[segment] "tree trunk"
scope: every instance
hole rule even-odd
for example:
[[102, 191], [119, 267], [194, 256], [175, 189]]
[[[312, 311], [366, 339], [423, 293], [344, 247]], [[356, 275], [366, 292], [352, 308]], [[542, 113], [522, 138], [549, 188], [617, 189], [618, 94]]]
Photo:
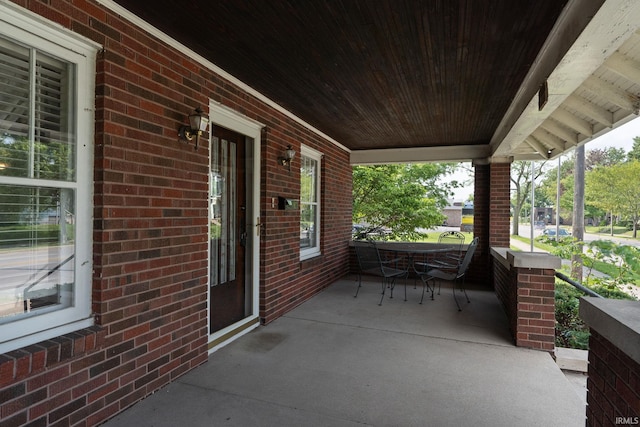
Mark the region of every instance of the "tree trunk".
[[514, 213], [512, 223], [512, 235], [516, 236], [517, 235], [519, 234], [519, 224], [520, 218], [519, 220], [520, 211], [516, 212], [516, 209], [514, 209]]
[[613, 211], [611, 211], [610, 216], [611, 220], [610, 221], [610, 235], [612, 236], [614, 235], [613, 222]]
[[584, 239], [584, 206], [585, 184], [585, 146], [582, 145], [576, 148], [576, 152], [574, 174], [574, 187], [573, 236], [580, 243], [577, 247], [577, 253], [572, 256], [572, 275], [577, 282], [583, 281], [582, 243]]

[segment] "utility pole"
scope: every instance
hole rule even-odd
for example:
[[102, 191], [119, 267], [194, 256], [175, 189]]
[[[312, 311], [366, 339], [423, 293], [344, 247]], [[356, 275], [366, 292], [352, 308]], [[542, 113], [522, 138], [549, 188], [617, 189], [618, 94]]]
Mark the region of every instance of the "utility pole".
[[585, 186], [585, 146], [582, 145], [576, 148], [576, 152], [574, 172], [574, 189], [572, 233], [574, 238], [580, 243], [577, 248], [580, 253], [572, 255], [572, 276], [578, 282], [582, 282], [583, 276], [583, 264], [581, 254], [583, 249], [582, 244], [584, 237], [584, 208]]

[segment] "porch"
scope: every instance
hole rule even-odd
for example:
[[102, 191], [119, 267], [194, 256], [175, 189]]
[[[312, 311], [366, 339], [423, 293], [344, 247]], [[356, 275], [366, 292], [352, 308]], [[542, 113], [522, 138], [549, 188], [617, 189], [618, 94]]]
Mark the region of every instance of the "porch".
[[414, 289], [412, 280], [408, 282], [406, 303], [402, 287], [396, 288], [393, 300], [386, 297], [381, 307], [377, 305], [380, 289], [379, 281], [372, 279], [364, 282], [357, 298], [353, 298], [356, 283], [352, 275], [335, 282], [324, 291], [268, 325], [247, 334], [211, 355], [207, 362], [106, 423], [106, 427], [131, 426], [291, 425], [320, 426], [374, 425], [419, 426], [470, 425], [478, 426], [547, 425], [580, 426], [585, 424], [585, 403], [547, 352], [514, 347], [505, 312], [495, 293], [483, 286], [468, 285], [471, 301], [458, 313], [449, 288], [422, 305], [418, 304], [421, 288]]

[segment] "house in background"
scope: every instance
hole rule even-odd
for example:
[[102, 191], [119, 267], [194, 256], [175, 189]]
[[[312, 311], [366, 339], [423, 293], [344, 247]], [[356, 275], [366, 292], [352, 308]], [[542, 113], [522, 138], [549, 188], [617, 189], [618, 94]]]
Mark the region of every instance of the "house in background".
[[[472, 269], [474, 279], [493, 286], [492, 250], [509, 246], [509, 163], [514, 159], [551, 159], [636, 116], [639, 91], [637, 36], [640, 7], [634, 0], [473, 3], [370, 1], [305, 2], [295, 8], [288, 2], [193, 2], [177, 7], [174, 1], [87, 0], [65, 1], [0, 0], [0, 306], [13, 305], [0, 315], [0, 415], [2, 425], [97, 425], [206, 361], [209, 353], [252, 329], [268, 324], [350, 272], [351, 165], [427, 161], [472, 161], [475, 169], [474, 234], [481, 240]], [[45, 235], [36, 223], [19, 228], [21, 212], [45, 212], [55, 207], [74, 220]]]
[[444, 225], [450, 227], [460, 227], [462, 219], [462, 212], [463, 202], [450, 199], [448, 205], [441, 211], [446, 218]]

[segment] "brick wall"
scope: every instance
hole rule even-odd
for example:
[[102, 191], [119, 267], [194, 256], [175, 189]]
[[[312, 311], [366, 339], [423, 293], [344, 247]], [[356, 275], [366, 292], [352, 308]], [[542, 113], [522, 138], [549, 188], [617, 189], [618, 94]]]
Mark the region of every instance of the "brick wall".
[[492, 163], [490, 166], [490, 188], [489, 213], [490, 217], [489, 226], [489, 243], [490, 247], [510, 247], [510, 163]]
[[555, 299], [554, 295], [555, 287], [555, 270], [548, 269], [518, 268], [516, 272], [517, 288], [517, 324], [516, 345], [523, 347], [549, 351], [554, 351], [555, 347]]
[[501, 255], [494, 252], [493, 258], [493, 275], [496, 294], [503, 305], [508, 318], [512, 335], [517, 346], [547, 351], [555, 351], [555, 270], [551, 268], [537, 268], [515, 267], [507, 262]]
[[515, 342], [518, 327], [517, 320], [517, 286], [513, 285], [516, 283], [516, 273], [509, 266], [504, 264], [494, 257], [493, 260], [493, 284], [496, 295], [501, 302], [505, 310], [509, 323], [510, 331]]
[[[265, 125], [261, 150], [261, 215], [260, 316], [265, 324], [292, 309], [346, 273], [351, 224], [351, 172], [348, 153], [184, 55], [167, 46], [96, 3], [86, 0], [46, 2], [19, 0], [14, 2], [104, 46], [97, 63], [95, 129], [94, 274], [93, 283], [78, 284], [91, 287], [96, 326], [0, 356], [0, 426], [29, 424], [96, 425], [207, 360], [207, 233], [208, 149], [205, 137], [197, 151], [177, 139], [177, 127], [186, 122], [186, 115], [199, 105], [206, 110], [211, 99]], [[301, 263], [299, 259], [299, 212], [279, 211], [270, 204], [272, 196], [299, 198], [299, 173], [294, 162], [291, 173], [276, 162], [289, 143], [299, 154], [301, 143], [322, 152], [322, 256]]]
[[474, 166], [475, 171], [474, 178], [474, 236], [479, 237], [479, 244], [474, 260], [474, 264], [470, 267], [469, 276], [474, 280], [481, 283], [492, 283], [491, 271], [486, 266], [491, 265], [491, 247], [510, 247], [510, 234], [509, 230], [510, 218], [510, 165], [506, 163], [476, 164]]
[[[348, 153], [335, 146], [324, 141], [300, 126], [289, 126], [292, 128], [281, 135], [268, 129], [263, 150], [264, 163], [262, 201], [262, 216], [265, 222], [261, 243], [261, 277], [260, 314], [262, 323], [268, 323], [300, 304], [348, 272], [348, 247], [351, 236], [351, 170]], [[298, 199], [300, 194], [299, 154], [301, 143], [323, 153], [321, 164], [321, 191], [322, 195], [321, 228], [321, 256], [300, 262], [300, 228], [299, 210], [278, 210], [277, 204], [272, 208], [272, 198], [283, 197]], [[277, 163], [277, 159], [290, 143], [297, 154], [291, 172]]]
[[588, 394], [587, 399], [587, 426], [600, 427], [615, 425], [636, 425], [640, 423], [640, 365], [591, 327], [589, 345], [589, 367], [587, 383]]
[[474, 259], [478, 261], [470, 266], [468, 275], [470, 279], [480, 283], [489, 283], [490, 280], [489, 271], [485, 266], [489, 265], [490, 249], [490, 223], [490, 211], [489, 213], [491, 191], [490, 186], [490, 165], [474, 164], [475, 173], [474, 174], [474, 236], [479, 238], [479, 242]]

